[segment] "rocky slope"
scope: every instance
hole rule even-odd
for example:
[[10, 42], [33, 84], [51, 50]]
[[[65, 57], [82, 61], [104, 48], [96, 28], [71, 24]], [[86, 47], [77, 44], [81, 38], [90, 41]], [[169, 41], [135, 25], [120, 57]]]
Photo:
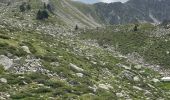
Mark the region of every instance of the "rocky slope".
[[[80, 27], [93, 27], [100, 26], [91, 16], [91, 18], [83, 13], [77, 8], [73, 5], [75, 3], [68, 0], [35, 0], [24, 0], [26, 1], [20, 0], [0, 0], [1, 10], [1, 17], [5, 17], [7, 16], [14, 19], [14, 18], [17, 19], [30, 21], [36, 19], [36, 15], [39, 10], [41, 10], [46, 9], [48, 12], [50, 16], [50, 20], [49, 21], [56, 23], [62, 26], [69, 27], [73, 27], [76, 25], [78, 25]], [[30, 10], [26, 10], [21, 13], [19, 13], [17, 12], [21, 10], [22, 5], [24, 5], [27, 7], [28, 4], [31, 8]], [[14, 16], [16, 17], [13, 17]]]
[[169, 4], [170, 6], [170, 1], [168, 0], [129, 0], [128, 2], [124, 3], [119, 2], [107, 4], [103, 3], [99, 3], [95, 4], [94, 5], [96, 9], [96, 11], [101, 20], [108, 24], [120, 24], [127, 23], [142, 22], [140, 23], [146, 22], [157, 23], [157, 24], [162, 22], [164, 20], [169, 20], [170, 18], [169, 16], [170, 14], [168, 11], [170, 10]]
[[[134, 99], [141, 100], [146, 99], [151, 100], [170, 99], [170, 83], [161, 81], [162, 76], [159, 71], [155, 71], [146, 65], [141, 63], [136, 63], [120, 51], [116, 50], [114, 45], [107, 43], [104, 47], [96, 39], [87, 37], [87, 33], [83, 34], [85, 32], [91, 32], [100, 31], [98, 30], [73, 30], [66, 21], [62, 20], [61, 21], [57, 20], [58, 16], [53, 14], [48, 11], [50, 15], [46, 20], [36, 20], [36, 14], [39, 9], [44, 7], [42, 2], [38, 0], [30, 1], [31, 9], [23, 12], [20, 11], [19, 7], [22, 3], [22, 1], [16, 0], [16, 2], [8, 5], [2, 3], [0, 7], [0, 15], [2, 20], [0, 22], [0, 100], [28, 100], [32, 99], [37, 100], [68, 100], [72, 99], [79, 100], [105, 100], [116, 99], [128, 100]], [[117, 32], [122, 33], [127, 29], [127, 26], [117, 28], [116, 26], [113, 26]], [[143, 30], [144, 32], [150, 30], [150, 26], [146, 26]], [[52, 1], [58, 3], [67, 2], [66, 0], [62, 1]], [[112, 28], [109, 30], [113, 31]], [[104, 30], [103, 28], [99, 30]], [[79, 20], [77, 19], [72, 21]]]

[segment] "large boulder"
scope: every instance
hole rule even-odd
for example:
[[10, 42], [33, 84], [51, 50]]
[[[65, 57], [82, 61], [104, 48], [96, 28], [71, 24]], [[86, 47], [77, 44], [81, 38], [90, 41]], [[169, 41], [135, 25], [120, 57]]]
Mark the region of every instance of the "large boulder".
[[13, 63], [13, 60], [4, 55], [0, 55], [0, 65], [2, 65], [6, 71], [8, 69], [11, 67], [12, 67]]

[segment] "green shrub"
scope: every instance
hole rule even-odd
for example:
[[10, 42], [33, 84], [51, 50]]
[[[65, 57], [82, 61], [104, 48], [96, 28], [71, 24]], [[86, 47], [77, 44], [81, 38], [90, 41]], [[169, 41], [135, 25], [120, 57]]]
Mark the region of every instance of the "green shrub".
[[3, 65], [0, 65], [0, 74], [3, 74], [4, 73], [4, 69]]
[[5, 92], [9, 90], [10, 86], [8, 84], [4, 83], [0, 83], [1, 84], [0, 87], [0, 92]]
[[31, 97], [33, 95], [30, 93], [24, 92], [20, 92], [22, 93], [19, 93], [11, 95], [11, 98], [15, 100], [23, 99], [27, 97]]
[[56, 81], [50, 80], [49, 81], [45, 81], [47, 82], [43, 85], [49, 86], [53, 88], [55, 88], [64, 87], [64, 83], [60, 81]]
[[9, 36], [3, 35], [0, 34], [0, 38], [5, 39], [11, 39]]
[[44, 87], [41, 87], [35, 90], [33, 90], [33, 93], [45, 93], [52, 92], [52, 89]]

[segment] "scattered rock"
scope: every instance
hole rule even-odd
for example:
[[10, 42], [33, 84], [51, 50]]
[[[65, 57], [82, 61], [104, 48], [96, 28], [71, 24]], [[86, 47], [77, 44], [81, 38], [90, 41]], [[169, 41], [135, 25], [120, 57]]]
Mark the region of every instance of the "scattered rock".
[[164, 77], [160, 79], [162, 80], [160, 81], [170, 82], [170, 77]]
[[160, 82], [159, 79], [154, 78], [154, 79], [151, 80], [155, 83]]
[[135, 86], [133, 86], [133, 88], [138, 90], [140, 91], [144, 90], [142, 88]]
[[28, 47], [26, 46], [22, 46], [22, 49], [27, 53], [31, 53]]
[[51, 63], [50, 64], [50, 65], [58, 67], [59, 66], [60, 66], [59, 62], [53, 62]]
[[81, 73], [77, 73], [75, 74], [79, 77], [83, 77], [83, 74]]
[[97, 62], [93, 61], [90, 62], [95, 65], [97, 64]]
[[136, 76], [132, 79], [135, 81], [140, 81], [140, 78], [137, 76]]
[[119, 63], [119, 64], [116, 65], [120, 67], [121, 67], [127, 70], [131, 70], [131, 67], [129, 66], [124, 65]]
[[119, 98], [124, 96], [123, 93], [116, 93], [116, 96], [119, 97]]
[[140, 69], [143, 67], [141, 65], [137, 65], [135, 66], [134, 67], [134, 68], [139, 70]]
[[7, 79], [3, 78], [1, 78], [0, 81], [2, 83], [7, 83]]
[[93, 90], [93, 92], [96, 92], [98, 88], [95, 84], [93, 87], [89, 86], [88, 88]]
[[124, 70], [120, 75], [120, 77], [125, 78], [127, 78], [129, 80], [133, 80], [133, 78], [135, 75], [135, 74], [127, 70]]
[[97, 87], [108, 90], [114, 88], [109, 84], [99, 84], [99, 86]]
[[82, 72], [85, 70], [81, 68], [80, 68], [75, 65], [71, 63], [70, 62], [70, 67], [71, 67], [76, 70]]
[[8, 68], [12, 67], [13, 63], [13, 60], [12, 60], [6, 56], [4, 55], [0, 55], [0, 65], [3, 65], [5, 70], [10, 69]]

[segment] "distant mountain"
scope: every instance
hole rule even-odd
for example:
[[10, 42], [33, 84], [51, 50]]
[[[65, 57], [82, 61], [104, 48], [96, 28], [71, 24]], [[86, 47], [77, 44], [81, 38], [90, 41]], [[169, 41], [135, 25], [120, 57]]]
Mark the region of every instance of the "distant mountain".
[[[65, 25], [71, 27], [77, 25], [80, 27], [96, 27], [107, 24], [112, 24], [110, 25], [117, 24], [133, 23], [138, 22], [143, 23], [148, 22], [157, 24], [162, 22], [165, 20], [170, 20], [170, 11], [169, 13], [170, 7], [170, 1], [168, 0], [128, 0], [130, 1], [123, 3], [119, 2], [109, 3], [111, 4], [105, 3], [87, 4], [82, 3], [70, 0], [23, 0], [0, 0], [0, 5], [6, 9], [4, 14], [2, 15], [5, 17], [9, 15], [9, 13], [12, 15], [16, 15], [16, 13], [19, 9], [19, 6], [24, 2], [29, 2], [32, 7], [31, 11], [25, 13], [21, 16], [17, 16], [20, 17], [24, 17], [31, 18], [31, 19], [35, 18], [38, 11], [43, 9], [43, 3], [45, 2], [51, 6], [53, 11], [52, 12], [54, 13], [50, 14], [50, 19], [52, 22], [56, 22], [60, 25]], [[3, 4], [9, 5], [10, 3], [10, 6], [4, 6]], [[30, 17], [26, 16], [30, 14]], [[0, 11], [3, 12], [5, 11]]]
[[170, 1], [168, 0], [129, 0], [128, 2], [124, 3], [119, 2], [107, 4], [105, 3], [97, 3], [93, 5], [95, 8], [95, 10], [98, 15], [103, 22], [109, 24], [120, 24], [127, 23], [140, 22], [144, 22], [159, 23], [163, 21], [164, 20], [169, 20], [170, 18], [170, 11], [169, 13], [170, 7]]

